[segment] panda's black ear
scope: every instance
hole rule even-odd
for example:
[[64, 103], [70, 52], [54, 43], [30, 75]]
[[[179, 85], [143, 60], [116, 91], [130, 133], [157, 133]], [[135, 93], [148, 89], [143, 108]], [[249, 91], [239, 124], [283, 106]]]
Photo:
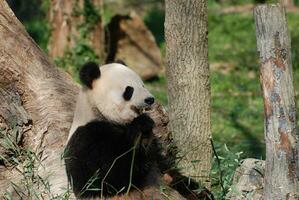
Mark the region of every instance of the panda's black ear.
[[85, 64], [81, 67], [81, 69], [79, 73], [80, 80], [82, 83], [83, 84], [89, 88], [92, 89], [92, 83], [95, 79], [99, 78], [101, 74], [99, 66], [94, 62], [89, 62]]
[[127, 66], [125, 62], [123, 60], [119, 59], [118, 59], [114, 62], [116, 63], [123, 64], [121, 65]]

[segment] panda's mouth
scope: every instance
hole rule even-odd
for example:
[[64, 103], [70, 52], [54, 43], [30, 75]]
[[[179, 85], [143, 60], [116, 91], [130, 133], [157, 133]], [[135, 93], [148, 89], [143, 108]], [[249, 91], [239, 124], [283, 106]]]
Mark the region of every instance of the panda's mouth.
[[150, 106], [140, 106], [142, 107], [133, 106], [132, 104], [131, 108], [133, 111], [139, 115], [140, 115], [146, 112], [151, 110], [153, 108]]

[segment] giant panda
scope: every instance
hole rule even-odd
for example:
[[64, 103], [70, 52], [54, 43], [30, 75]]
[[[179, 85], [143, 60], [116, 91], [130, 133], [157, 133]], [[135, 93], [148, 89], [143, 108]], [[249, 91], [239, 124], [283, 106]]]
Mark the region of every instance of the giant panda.
[[197, 196], [193, 191], [199, 186], [185, 177], [180, 175], [177, 170], [172, 170], [173, 166], [173, 162], [161, 154], [161, 145], [158, 140], [153, 134], [154, 121], [147, 115], [145, 111], [151, 109], [154, 104], [155, 100], [153, 96], [145, 87], [140, 77], [133, 71], [123, 64], [117, 63], [106, 64], [100, 67], [95, 62], [91, 62], [84, 65], [81, 69], [79, 75], [82, 85], [77, 101], [73, 120], [64, 154], [65, 165], [69, 183], [70, 183], [76, 198], [81, 199], [108, 198], [121, 195], [141, 191], [147, 187], [157, 184], [160, 180], [161, 174], [168, 170], [169, 174], [179, 177], [172, 180], [172, 186], [185, 196]]

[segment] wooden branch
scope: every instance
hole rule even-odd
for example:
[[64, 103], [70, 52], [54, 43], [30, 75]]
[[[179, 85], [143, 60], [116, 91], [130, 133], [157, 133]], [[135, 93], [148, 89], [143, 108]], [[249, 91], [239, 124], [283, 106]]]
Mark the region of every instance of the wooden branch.
[[256, 28], [257, 46], [261, 65], [260, 68], [260, 76], [263, 93], [265, 118], [264, 122], [266, 146], [266, 161], [265, 184], [264, 199], [299, 199], [299, 138], [297, 129], [296, 112], [296, 108], [294, 94], [292, 65], [291, 60], [291, 50], [290, 41], [285, 14], [285, 10], [278, 4], [276, 5], [262, 5], [255, 8], [254, 13]]

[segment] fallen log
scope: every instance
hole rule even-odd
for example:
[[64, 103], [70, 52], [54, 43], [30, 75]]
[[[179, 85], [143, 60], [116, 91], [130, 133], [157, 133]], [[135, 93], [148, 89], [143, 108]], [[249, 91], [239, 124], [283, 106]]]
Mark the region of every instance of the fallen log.
[[148, 80], [153, 78], [157, 76], [164, 68], [161, 53], [159, 48], [156, 43], [153, 35], [148, 29], [142, 20], [135, 12], [132, 12], [128, 15], [117, 15], [112, 18], [110, 23], [106, 26], [106, 40], [105, 38], [107, 53], [107, 57], [106, 61], [111, 62], [117, 60], [122, 60], [142, 77], [143, 80]]

